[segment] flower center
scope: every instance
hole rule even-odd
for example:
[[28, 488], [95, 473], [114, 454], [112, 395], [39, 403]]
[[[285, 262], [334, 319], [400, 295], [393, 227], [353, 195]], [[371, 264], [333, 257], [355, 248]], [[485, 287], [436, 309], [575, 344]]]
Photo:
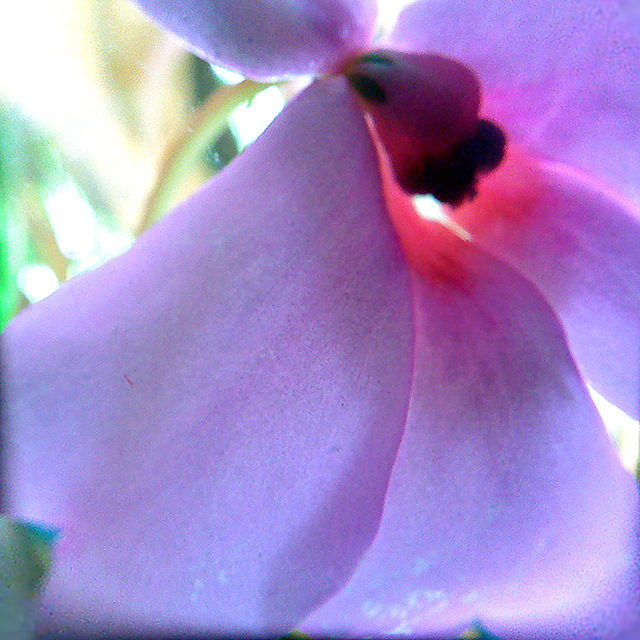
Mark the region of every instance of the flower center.
[[409, 194], [430, 194], [442, 202], [455, 206], [475, 196], [478, 177], [496, 168], [503, 159], [506, 137], [497, 125], [479, 117], [481, 91], [479, 81], [473, 72], [459, 62], [439, 55], [406, 53], [380, 49], [357, 58], [345, 68], [344, 74], [373, 123], [376, 133], [388, 156], [398, 183]]

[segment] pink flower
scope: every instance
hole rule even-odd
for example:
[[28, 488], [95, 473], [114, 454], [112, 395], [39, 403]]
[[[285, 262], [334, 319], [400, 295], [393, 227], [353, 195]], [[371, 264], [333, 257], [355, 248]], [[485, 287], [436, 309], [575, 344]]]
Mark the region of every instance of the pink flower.
[[[442, 226], [407, 215], [406, 198], [389, 183], [385, 202], [377, 159], [359, 104], [341, 76], [320, 79], [290, 104], [261, 138], [207, 186], [143, 236], [128, 253], [70, 283], [14, 320], [2, 337], [6, 505], [14, 516], [51, 523], [63, 531], [41, 619], [42, 629], [88, 634], [104, 632], [278, 635], [297, 627], [312, 635], [377, 636], [392, 634], [454, 636], [476, 619], [504, 638], [640, 638], [638, 487], [621, 467], [583, 381], [637, 417], [640, 391], [640, 233], [639, 214], [640, 12], [620, 0], [499, 2], [495, 0], [422, 0], [406, 8], [384, 46], [449, 55], [477, 73], [483, 89], [483, 113], [506, 130], [510, 143], [504, 165], [480, 184], [479, 196], [454, 211], [475, 241], [464, 241]], [[148, 11], [211, 59], [257, 78], [336, 71], [369, 46], [375, 13], [369, 0], [142, 0]], [[400, 247], [389, 209], [405, 246]]]

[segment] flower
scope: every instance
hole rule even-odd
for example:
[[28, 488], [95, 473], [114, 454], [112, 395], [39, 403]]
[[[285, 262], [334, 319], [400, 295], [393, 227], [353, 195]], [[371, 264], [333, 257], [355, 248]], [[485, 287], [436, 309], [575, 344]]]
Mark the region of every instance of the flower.
[[[486, 115], [506, 129], [511, 143], [504, 166], [480, 184], [477, 198], [453, 211], [475, 240], [466, 242], [443, 226], [414, 217], [403, 194], [387, 181], [386, 201], [373, 145], [359, 106], [340, 77], [320, 79], [293, 101], [260, 139], [214, 180], [141, 238], [128, 253], [77, 279], [12, 321], [2, 337], [6, 502], [15, 516], [51, 523], [62, 530], [42, 617], [42, 628], [90, 634], [110, 632], [282, 634], [297, 626], [312, 635], [456, 635], [475, 618], [505, 638], [636, 638], [640, 632], [637, 486], [621, 467], [584, 384], [584, 379], [629, 412], [637, 412], [640, 321], [640, 227], [638, 223], [637, 67], [639, 15], [617, 0], [520, 3], [422, 0], [406, 8], [384, 46], [448, 54], [479, 74]], [[210, 58], [258, 78], [337, 71], [364, 50], [373, 30], [373, 10], [366, 0], [274, 1], [144, 0], [143, 7]], [[390, 212], [405, 246], [400, 249]]]

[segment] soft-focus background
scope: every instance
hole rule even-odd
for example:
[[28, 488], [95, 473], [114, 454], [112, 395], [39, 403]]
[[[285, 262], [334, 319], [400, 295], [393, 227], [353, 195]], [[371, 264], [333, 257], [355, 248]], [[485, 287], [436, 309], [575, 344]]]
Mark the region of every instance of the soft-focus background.
[[[4, 3], [0, 25], [0, 255], [0, 328], [19, 310], [53, 292], [62, 282], [126, 249], [138, 234], [174, 203], [181, 199], [218, 171], [261, 132], [284, 105], [287, 87], [248, 87], [251, 101], [237, 108], [215, 138], [177, 171], [175, 157], [205, 128], [202, 122], [215, 116], [216, 95], [235, 95], [224, 91], [242, 79], [212, 67], [184, 50], [179, 42], [157, 29], [128, 0], [22, 0]], [[634, 468], [638, 460], [638, 424], [600, 398], [595, 397], [628, 468]], [[158, 198], [158, 185], [174, 184]]]

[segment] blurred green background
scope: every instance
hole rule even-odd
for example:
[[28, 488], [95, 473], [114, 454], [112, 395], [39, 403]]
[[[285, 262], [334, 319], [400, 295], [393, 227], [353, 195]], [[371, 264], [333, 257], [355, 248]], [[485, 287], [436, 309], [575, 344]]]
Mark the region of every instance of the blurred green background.
[[[0, 70], [0, 325], [28, 304], [42, 298], [67, 279], [123, 251], [159, 211], [150, 211], [152, 194], [159, 181], [166, 178], [173, 145], [199, 125], [200, 108], [216, 89], [236, 83], [242, 79], [219, 71], [184, 50], [179, 42], [156, 28], [127, 0], [25, 0], [4, 6], [0, 34], [0, 49], [4, 62]], [[237, 109], [218, 137], [193, 158], [162, 210], [189, 194], [234, 157], [242, 147], [258, 135], [284, 104], [283, 96], [275, 86], [255, 98], [250, 106]]]

